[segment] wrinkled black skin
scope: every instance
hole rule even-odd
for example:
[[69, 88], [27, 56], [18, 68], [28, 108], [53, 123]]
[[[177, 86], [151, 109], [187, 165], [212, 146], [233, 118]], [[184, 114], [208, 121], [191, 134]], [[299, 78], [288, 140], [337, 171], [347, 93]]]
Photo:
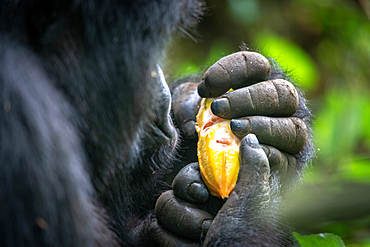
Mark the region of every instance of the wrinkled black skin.
[[[303, 149], [294, 156], [296, 159], [296, 167], [290, 177], [286, 185], [282, 183], [282, 192], [286, 192], [290, 190], [293, 184], [295, 184], [300, 181], [302, 174], [312, 158], [315, 156], [314, 145], [313, 147], [312, 137], [311, 118], [312, 114], [310, 110], [307, 106], [307, 101], [304, 97], [303, 93], [296, 84], [295, 86], [299, 96], [299, 104], [297, 110], [292, 116], [302, 119], [306, 124], [308, 131], [308, 140]], [[181, 160], [175, 164], [174, 172], [168, 175], [168, 181], [172, 181], [173, 178], [182, 167], [187, 164], [198, 161], [197, 154], [196, 156], [197, 137], [192, 136], [190, 137], [181, 130], [180, 135], [181, 140], [180, 145], [179, 152]], [[281, 66], [272, 58], [269, 58], [271, 69], [269, 80], [278, 79], [283, 79], [291, 82], [293, 81], [288, 74], [290, 73], [283, 70]], [[190, 81], [200, 81], [202, 76], [194, 76], [196, 75], [185, 78], [182, 78], [170, 85], [170, 90], [175, 97], [172, 97], [172, 103], [176, 102], [176, 97], [179, 92], [177, 90], [179, 86]], [[199, 107], [189, 107], [189, 112], [183, 113], [186, 116], [192, 116], [198, 112]], [[175, 126], [181, 124], [176, 123], [176, 119], [174, 119]], [[246, 47], [242, 47], [242, 51], [246, 49]]]
[[5, 0], [0, 3], [0, 100], [2, 106], [0, 110], [0, 199], [0, 246], [138, 246], [149, 240], [144, 229], [155, 219], [149, 213], [163, 188], [163, 176], [171, 166], [176, 142], [176, 132], [167, 113], [169, 100], [169, 95], [162, 92], [161, 82], [155, 74], [158, 61], [168, 40], [178, 27], [188, 28], [197, 23], [202, 7], [197, 0], [144, 0], [136, 1], [94, 0], [90, 1], [68, 0], [51, 1], [41, 0]]
[[[303, 149], [298, 154], [294, 155], [296, 162], [294, 163], [295, 167], [290, 168], [291, 173], [287, 176], [281, 176], [278, 171], [270, 170], [270, 176], [268, 180], [269, 191], [265, 196], [269, 199], [264, 199], [262, 191], [266, 190], [265, 186], [261, 185], [260, 177], [261, 171], [251, 168], [246, 171], [249, 180], [255, 176], [255, 182], [243, 187], [247, 188], [243, 195], [247, 200], [239, 200], [238, 197], [232, 196], [226, 201], [228, 204], [226, 208], [218, 212], [222, 205], [221, 199], [210, 196], [207, 202], [203, 203], [199, 200], [194, 204], [196, 207], [206, 211], [217, 217], [217, 225], [210, 229], [206, 238], [205, 246], [294, 246], [294, 239], [291, 234], [292, 230], [289, 225], [284, 220], [282, 209], [284, 204], [283, 200], [286, 193], [293, 189], [300, 180], [303, 172], [314, 155], [314, 150], [312, 142], [312, 132], [310, 124], [311, 113], [306, 104], [306, 100], [301, 91], [297, 89], [299, 96], [299, 103], [298, 108], [292, 116], [300, 118], [305, 122], [308, 130], [308, 140]], [[174, 171], [180, 170], [183, 165], [197, 161], [196, 152], [196, 148], [197, 138], [190, 136], [183, 131], [180, 135], [182, 139], [180, 151], [182, 160], [176, 164]], [[271, 71], [269, 79], [283, 79], [291, 81], [291, 79], [272, 58], [270, 59]], [[178, 88], [189, 80], [189, 78], [184, 78], [170, 86], [173, 93], [173, 103], [177, 102], [176, 97], [180, 96]], [[175, 195], [180, 196], [181, 193], [181, 199], [176, 199], [180, 202], [183, 198], [192, 203], [192, 198], [187, 199], [185, 198], [190, 192], [182, 192], [181, 188], [173, 188]], [[189, 107], [188, 110], [182, 113], [184, 118], [193, 116], [194, 111], [197, 112], [197, 107]], [[181, 170], [176, 179], [183, 182], [192, 180], [181, 175], [184, 170]], [[244, 219], [238, 219], [239, 214], [243, 215]], [[223, 225], [235, 227], [227, 227], [221, 230]], [[197, 172], [193, 172], [191, 176], [196, 176]], [[257, 161], [259, 157], [250, 159]], [[198, 165], [194, 163], [186, 167]], [[198, 245], [203, 245], [201, 240]], [[181, 125], [175, 121], [175, 125]], [[215, 206], [210, 208], [210, 204]], [[188, 102], [183, 98], [184, 102]], [[198, 197], [202, 195], [194, 195]], [[240, 209], [241, 213], [236, 209]]]

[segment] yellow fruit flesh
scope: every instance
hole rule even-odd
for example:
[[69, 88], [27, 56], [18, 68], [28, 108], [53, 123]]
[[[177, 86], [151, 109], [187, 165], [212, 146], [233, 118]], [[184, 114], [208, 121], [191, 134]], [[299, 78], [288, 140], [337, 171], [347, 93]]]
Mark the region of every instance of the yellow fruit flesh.
[[237, 180], [239, 169], [239, 153], [240, 139], [235, 136], [231, 131], [230, 126], [230, 120], [220, 118], [212, 114], [210, 107], [213, 99], [203, 99], [197, 117], [197, 124], [196, 128], [199, 138], [197, 149], [198, 159], [201, 172], [204, 181], [212, 195], [223, 198], [227, 198], [234, 188]]

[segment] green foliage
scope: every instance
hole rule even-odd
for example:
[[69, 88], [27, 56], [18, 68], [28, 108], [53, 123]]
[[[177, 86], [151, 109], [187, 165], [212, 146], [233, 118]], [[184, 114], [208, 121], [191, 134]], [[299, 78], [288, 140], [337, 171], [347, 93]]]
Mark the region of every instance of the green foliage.
[[235, 22], [239, 23], [242, 25], [250, 25], [255, 23], [259, 21], [260, 17], [260, 5], [259, 1], [255, 0], [228, 0], [229, 12], [230, 10], [231, 16]]
[[317, 86], [318, 80], [318, 74], [316, 66], [308, 53], [298, 46], [292, 42], [282, 37], [280, 37], [272, 33], [266, 33], [262, 33], [256, 36], [256, 40], [263, 54], [267, 56], [271, 56], [285, 68], [288, 68], [291, 75], [301, 87], [306, 90], [312, 89]]
[[298, 241], [301, 247], [343, 247], [345, 246], [343, 241], [340, 237], [330, 233], [323, 233], [312, 235], [304, 236], [294, 232], [293, 234], [294, 236]]
[[[359, 219], [348, 222], [332, 222], [328, 224], [324, 227], [323, 231], [328, 232], [330, 232], [340, 236], [344, 239], [348, 239], [346, 245], [348, 247], [370, 247], [370, 239], [368, 227], [370, 220], [370, 216], [369, 216], [362, 219]], [[361, 240], [356, 240], [355, 242], [351, 241], [352, 236], [363, 236]]]
[[218, 41], [213, 42], [210, 48], [208, 55], [203, 63], [207, 65], [207, 67], [211, 66], [211, 65], [221, 58], [234, 52], [230, 44], [226, 41], [220, 40], [216, 40]]
[[[329, 90], [326, 95], [321, 108], [316, 115], [316, 119], [313, 126], [315, 131], [315, 138], [316, 146], [321, 150], [317, 153], [319, 158], [326, 163], [339, 166], [342, 163], [346, 163], [350, 162], [352, 158], [361, 158], [361, 155], [354, 155], [358, 144], [362, 141], [367, 134], [368, 131], [370, 111], [370, 102], [369, 100], [370, 94], [355, 90], [355, 91], [341, 87], [337, 87]], [[368, 146], [368, 143], [363, 143], [362, 145]], [[362, 158], [370, 158], [365, 156]]]
[[206, 57], [205, 57], [194, 62], [190, 59], [186, 59], [181, 62], [178, 66], [173, 68], [173, 73], [175, 78], [184, 76], [192, 74], [197, 74], [202, 73], [210, 66], [218, 60], [223, 57], [233, 52], [233, 50], [231, 46], [228, 42], [220, 40], [216, 40], [218, 41], [213, 42]]
[[181, 63], [177, 69], [176, 67], [175, 74], [175, 75], [179, 77], [188, 75], [193, 74], [201, 73], [200, 72], [200, 67], [198, 66], [194, 63], [188, 60]]

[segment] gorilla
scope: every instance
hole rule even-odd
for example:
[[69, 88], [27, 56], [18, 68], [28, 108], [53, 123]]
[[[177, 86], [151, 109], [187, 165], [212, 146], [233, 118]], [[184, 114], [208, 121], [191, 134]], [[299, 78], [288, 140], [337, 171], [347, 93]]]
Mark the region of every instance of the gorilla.
[[[170, 39], [179, 29], [184, 30], [196, 26], [206, 6], [199, 0], [20, 0], [2, 0], [0, 11], [0, 103], [0, 165], [0, 246], [198, 246], [289, 246], [293, 242], [289, 229], [280, 217], [281, 199], [300, 178], [307, 163], [313, 155], [309, 121], [310, 113], [299, 90], [299, 106], [288, 116], [275, 112], [268, 113], [265, 118], [286, 118], [301, 122], [286, 130], [276, 125], [271, 125], [271, 129], [282, 134], [276, 145], [260, 138], [258, 131], [251, 131], [246, 122], [263, 114], [256, 112], [251, 116], [246, 109], [231, 109], [227, 118], [233, 119], [232, 129], [243, 139], [240, 151], [241, 168], [236, 188], [226, 201], [210, 196], [201, 178], [196, 160], [194, 121], [200, 97], [214, 97], [216, 93], [236, 102], [244, 99], [237, 92], [248, 90], [252, 84], [272, 82], [276, 78], [290, 80], [271, 58], [268, 78], [256, 76], [250, 79], [247, 73], [241, 84], [227, 96], [223, 95], [230, 87], [221, 86], [221, 91], [206, 77], [191, 81], [184, 79], [173, 84], [169, 90], [159, 65]], [[283, 137], [292, 133], [306, 141], [299, 151], [285, 150], [282, 145], [292, 146], [292, 139]], [[185, 166], [176, 176], [170, 189], [167, 183], [171, 171], [178, 167]], [[226, 107], [216, 103], [212, 108], [216, 115], [225, 116]], [[271, 91], [267, 90], [261, 94], [268, 98]], [[242, 112], [242, 116], [236, 117], [233, 111]], [[263, 68], [251, 66], [251, 71]]]

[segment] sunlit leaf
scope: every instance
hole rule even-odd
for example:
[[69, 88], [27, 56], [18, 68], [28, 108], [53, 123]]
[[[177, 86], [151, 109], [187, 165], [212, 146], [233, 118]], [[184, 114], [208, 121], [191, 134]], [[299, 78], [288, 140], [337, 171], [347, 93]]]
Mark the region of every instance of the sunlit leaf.
[[344, 247], [345, 245], [343, 241], [340, 237], [335, 235], [331, 233], [323, 233], [312, 235], [304, 236], [294, 232], [293, 234], [294, 236], [298, 241], [301, 247]]
[[218, 60], [223, 57], [232, 53], [233, 52], [235, 52], [232, 47], [228, 42], [221, 40], [217, 40], [212, 43], [212, 44], [207, 57], [205, 60], [204, 64], [208, 66], [210, 66]]
[[327, 93], [321, 109], [317, 114], [317, 116], [313, 126], [315, 134], [315, 139], [317, 147], [320, 148], [319, 157], [325, 159], [331, 163], [334, 161], [347, 161], [354, 149], [357, 141], [362, 134], [364, 127], [361, 121], [363, 110], [363, 100], [354, 93], [344, 88], [338, 88], [329, 89]]
[[191, 74], [196, 74], [200, 72], [200, 68], [195, 64], [189, 61], [185, 61], [177, 68], [176, 69], [174, 74], [177, 76], [185, 76]]
[[365, 158], [363, 159], [359, 158], [354, 160], [350, 163], [348, 163], [341, 167], [341, 173], [343, 178], [358, 182], [361, 182], [370, 183], [370, 158]]
[[256, 42], [261, 49], [264, 54], [272, 57], [286, 69], [290, 71], [292, 75], [296, 80], [296, 81], [302, 88], [307, 90], [312, 89], [317, 85], [318, 79], [318, 73], [315, 65], [308, 53], [298, 46], [290, 41], [284, 38], [271, 33], [262, 33], [256, 38]]

